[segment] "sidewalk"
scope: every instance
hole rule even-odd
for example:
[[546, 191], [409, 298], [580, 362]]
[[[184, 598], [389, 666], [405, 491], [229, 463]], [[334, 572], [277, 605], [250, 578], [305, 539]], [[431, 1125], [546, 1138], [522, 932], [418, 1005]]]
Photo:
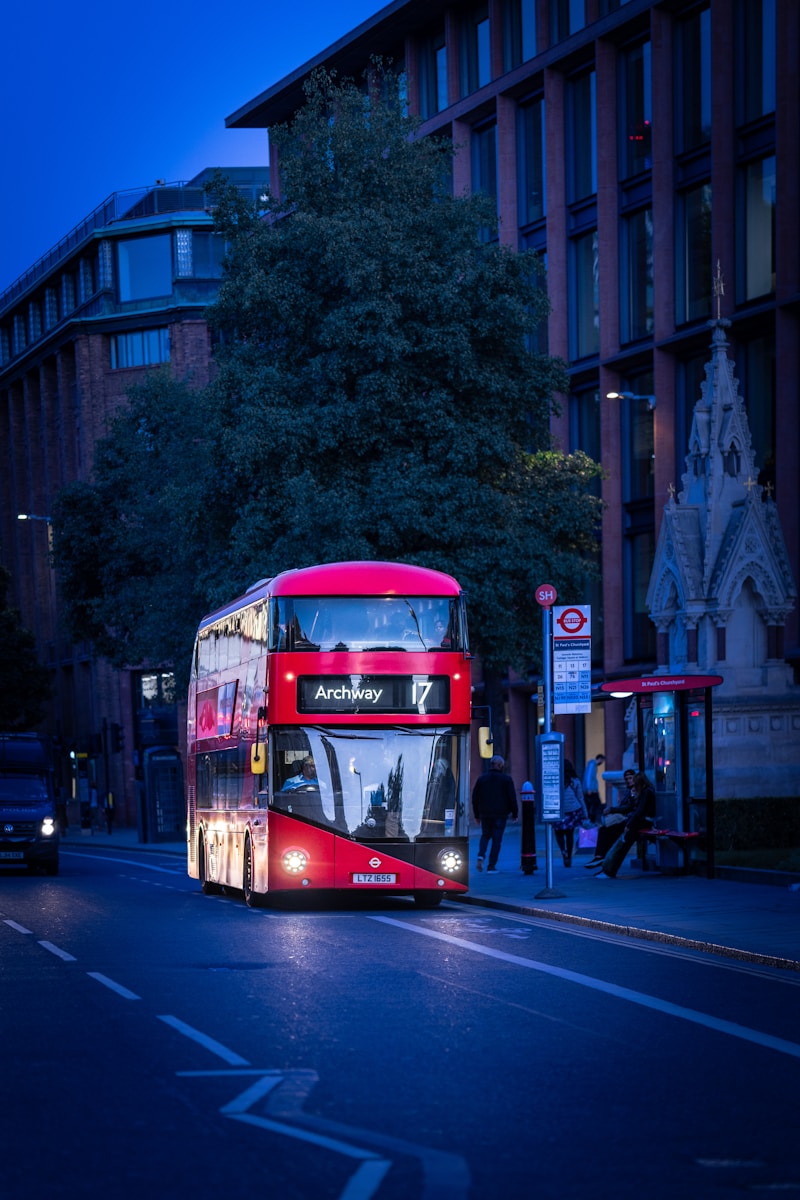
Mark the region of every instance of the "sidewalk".
[[[555, 921], [567, 921], [610, 932], [717, 953], [743, 960], [800, 971], [800, 888], [689, 876], [661, 875], [654, 871], [642, 872], [628, 859], [616, 879], [598, 879], [595, 872], [583, 868], [590, 858], [588, 850], [575, 854], [571, 869], [565, 869], [554, 845], [553, 890], [565, 893], [555, 898], [537, 898], [547, 885], [544, 828], [536, 828], [537, 870], [530, 876], [520, 870], [520, 824], [507, 826], [496, 874], [478, 873], [475, 868], [479, 828], [470, 829], [470, 889], [463, 903], [478, 904]], [[135, 829], [85, 835], [72, 826], [61, 844], [65, 853], [86, 843], [94, 849], [169, 854], [185, 858], [186, 850], [184, 842], [140, 843]]]

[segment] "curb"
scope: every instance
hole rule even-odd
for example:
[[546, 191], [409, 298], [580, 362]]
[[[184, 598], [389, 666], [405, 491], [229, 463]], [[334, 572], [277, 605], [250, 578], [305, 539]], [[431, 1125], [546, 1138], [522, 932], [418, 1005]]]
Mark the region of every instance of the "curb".
[[459, 903], [497, 909], [557, 922], [572, 924], [600, 931], [722, 956], [759, 965], [800, 972], [800, 962], [793, 960], [724, 946], [696, 939], [688, 938], [633, 926], [617, 925], [609, 922], [507, 902], [462, 895], [451, 898]]

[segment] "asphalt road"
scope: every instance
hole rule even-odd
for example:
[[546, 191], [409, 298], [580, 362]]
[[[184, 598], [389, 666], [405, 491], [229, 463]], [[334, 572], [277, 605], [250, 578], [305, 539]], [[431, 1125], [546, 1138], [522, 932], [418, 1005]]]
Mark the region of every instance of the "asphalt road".
[[0, 1191], [4, 1197], [169, 1198], [254, 1195], [284, 1200], [491, 1200], [500, 1197], [741, 1197], [743, 1191], [800, 1190], [800, 1171], [794, 1150], [800, 1092], [799, 978], [785, 972], [522, 916], [447, 904], [425, 913], [403, 900], [341, 902], [334, 909], [246, 908], [238, 896], [204, 897], [173, 857], [98, 854], [65, 847], [58, 879], [5, 873], [0, 878], [0, 1031], [2, 1054]]

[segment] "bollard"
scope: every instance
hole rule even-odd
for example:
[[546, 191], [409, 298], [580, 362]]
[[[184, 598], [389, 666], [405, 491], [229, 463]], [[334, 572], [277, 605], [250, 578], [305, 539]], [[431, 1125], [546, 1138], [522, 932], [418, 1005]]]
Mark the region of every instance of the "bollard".
[[530, 875], [536, 870], [537, 864], [535, 826], [535, 813], [534, 788], [532, 782], [526, 781], [522, 786], [520, 795], [521, 799], [521, 870], [526, 875]]

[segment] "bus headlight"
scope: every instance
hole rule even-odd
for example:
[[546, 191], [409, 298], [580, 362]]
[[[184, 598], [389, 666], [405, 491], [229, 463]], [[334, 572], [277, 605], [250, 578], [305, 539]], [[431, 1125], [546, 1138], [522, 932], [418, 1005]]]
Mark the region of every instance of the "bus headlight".
[[463, 864], [462, 855], [455, 849], [449, 848], [440, 851], [438, 856], [441, 870], [447, 873], [454, 873], [460, 870]]
[[283, 856], [282, 861], [283, 868], [290, 874], [295, 875], [302, 873], [306, 868], [308, 864], [308, 855], [302, 850], [297, 848], [293, 848], [286, 851]]
[[43, 836], [48, 837], [54, 835], [56, 831], [55, 826], [54, 818], [50, 817], [43, 818], [41, 832]]

